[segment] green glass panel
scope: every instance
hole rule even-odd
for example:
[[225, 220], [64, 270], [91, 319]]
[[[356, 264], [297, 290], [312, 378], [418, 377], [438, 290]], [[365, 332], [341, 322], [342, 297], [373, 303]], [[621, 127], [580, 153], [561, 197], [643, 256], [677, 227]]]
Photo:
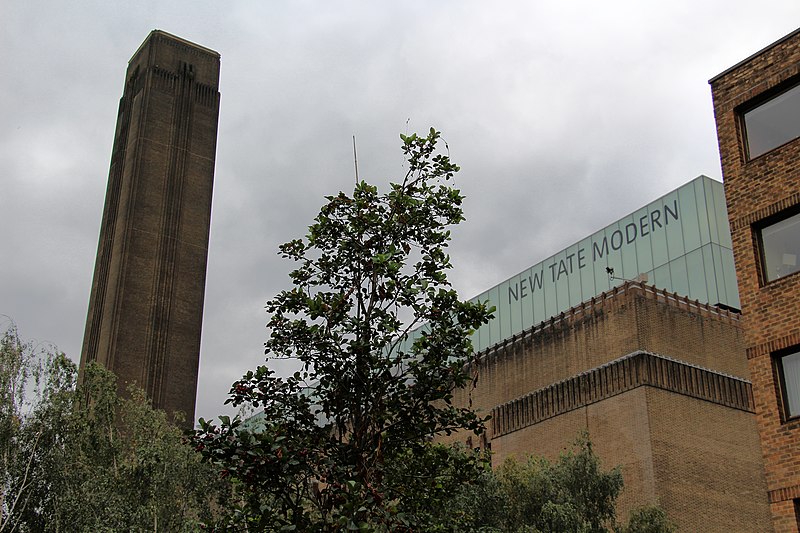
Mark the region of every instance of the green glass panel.
[[[717, 204], [715, 197], [721, 194], [720, 189], [713, 185], [706, 190], [706, 211], [708, 214], [708, 218], [710, 230], [711, 241], [715, 243], [720, 243], [720, 217], [718, 217], [715, 211]], [[727, 218], [724, 222], [724, 227], [728, 226]]]
[[536, 289], [531, 287], [531, 282], [533, 269], [529, 268], [522, 273], [520, 283], [520, 293], [524, 287], [528, 295], [520, 300], [522, 312], [522, 329], [524, 330], [530, 328], [534, 323], [534, 301], [538, 296]]
[[652, 237], [649, 228], [649, 214], [646, 208], [642, 208], [634, 213], [632, 218], [638, 229], [638, 236], [635, 243], [636, 259], [639, 273], [645, 273], [653, 270]]
[[720, 247], [722, 259], [726, 300], [724, 304], [740, 309], [741, 305], [739, 300], [738, 287], [733, 254], [731, 250], [724, 247]]
[[683, 233], [680, 222], [680, 209], [677, 192], [674, 191], [663, 198], [660, 204], [659, 221], [663, 226], [663, 230], [666, 236], [669, 261], [684, 255], [686, 251], [683, 240]]
[[558, 254], [554, 257], [553, 268], [547, 274], [549, 281], [555, 280], [556, 308], [556, 314], [568, 309], [570, 305], [569, 286], [570, 259], [565, 251]]
[[701, 248], [701, 252], [703, 256], [703, 260], [705, 280], [708, 299], [708, 303], [715, 304], [722, 302], [714, 269], [714, 264], [712, 250], [712, 245], [708, 244]]
[[711, 247], [717, 286], [719, 293], [720, 303], [739, 309], [740, 305], [736, 282], [735, 269], [733, 261], [732, 251], [713, 243]]
[[495, 287], [489, 290], [489, 299], [496, 308], [495, 313], [495, 318], [491, 322], [488, 343], [489, 346], [493, 345], [501, 339], [501, 319], [503, 312], [503, 307], [502, 303], [498, 297], [498, 287]]
[[[475, 340], [476, 346], [476, 350], [480, 351], [485, 349], [489, 346], [490, 330], [490, 322], [479, 327], [477, 331], [477, 343]], [[489, 291], [485, 291], [470, 300], [474, 302], [485, 302], [489, 300]], [[495, 305], [494, 302], [489, 301], [489, 306]]]
[[698, 300], [703, 303], [709, 303], [708, 290], [706, 283], [702, 248], [698, 248], [685, 256], [688, 277], [689, 289], [688, 294], [690, 298]]
[[[523, 303], [530, 295], [523, 296], [519, 293], [525, 290], [525, 285], [520, 283], [522, 276], [518, 275], [505, 282], [506, 291], [501, 291], [501, 295], [506, 294], [506, 302], [509, 306], [509, 312], [510, 316], [509, 325], [509, 332], [503, 331], [504, 334], [513, 334], [522, 330], [522, 309]], [[517, 294], [516, 298], [511, 297], [512, 290]]]
[[651, 234], [651, 248], [654, 267], [659, 267], [666, 264], [669, 260], [669, 256], [666, 238], [662, 221], [662, 210], [660, 201], [655, 203], [648, 205], [649, 222], [649, 230]]
[[671, 290], [683, 296], [689, 296], [689, 284], [688, 275], [685, 257], [679, 257], [669, 263], [670, 273], [672, 285]]
[[547, 309], [545, 309], [544, 287], [545, 285], [545, 271], [544, 264], [540, 264], [532, 269], [531, 268], [532, 282], [528, 284], [535, 288], [534, 290], [533, 307], [533, 323], [538, 324], [547, 318]]
[[556, 293], [555, 284], [553, 284], [552, 279], [551, 272], [555, 263], [553, 260], [548, 260], [544, 266], [544, 281], [543, 283], [544, 289], [543, 293], [545, 310], [544, 316], [541, 320], [545, 320], [557, 314], [558, 312], [558, 298]]
[[691, 182], [694, 189], [695, 197], [695, 209], [698, 214], [698, 228], [700, 235], [701, 245], [708, 244], [711, 240], [709, 221], [709, 215], [706, 209], [706, 199], [707, 189], [713, 188], [713, 180], [704, 176], [700, 176]]
[[593, 275], [596, 294], [607, 291], [610, 286], [608, 276], [603, 269], [609, 265], [609, 257], [608, 240], [605, 230], [601, 230], [591, 237], [591, 252], [587, 254], [593, 266]]
[[655, 287], [659, 289], [663, 289], [672, 290], [672, 285], [669, 264], [665, 264], [653, 270], [653, 278], [651, 282]]
[[726, 204], [723, 187], [721, 185], [714, 190], [714, 210], [712, 211], [716, 216], [718, 231], [718, 242], [721, 246], [732, 249], [732, 243], [729, 224]]
[[507, 281], [499, 284], [497, 298], [501, 302], [498, 307], [502, 309], [502, 313], [500, 316], [500, 336], [494, 341], [497, 342], [502, 339], [510, 337], [513, 333], [512, 326], [512, 315], [513, 311], [508, 299], [508, 292], [509, 282]]
[[596, 290], [595, 277], [594, 273], [595, 267], [591, 257], [591, 238], [586, 238], [579, 242], [579, 250], [582, 250], [580, 257], [579, 270], [581, 289], [581, 302], [585, 301], [596, 295], [599, 291]]
[[567, 256], [572, 256], [572, 268], [568, 279], [569, 291], [569, 307], [574, 307], [582, 302], [582, 286], [581, 271], [578, 259], [580, 250], [579, 245], [576, 244], [567, 249]]
[[678, 189], [678, 196], [680, 215], [680, 219], [683, 235], [683, 242], [685, 250], [689, 252], [696, 250], [701, 246], [701, 236], [693, 184], [690, 183]]

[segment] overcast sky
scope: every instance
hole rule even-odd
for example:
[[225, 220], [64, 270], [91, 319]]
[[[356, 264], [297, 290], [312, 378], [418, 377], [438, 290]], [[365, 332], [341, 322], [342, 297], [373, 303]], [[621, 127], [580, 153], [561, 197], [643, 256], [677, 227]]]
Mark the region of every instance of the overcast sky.
[[466, 196], [466, 221], [454, 231], [452, 280], [464, 298], [471, 297], [701, 174], [721, 179], [708, 79], [800, 26], [800, 3], [796, 0], [673, 0], [669, 2], [615, 1], [324, 1], [220, 2], [4, 0], [0, 6], [0, 313], [14, 319], [23, 338], [54, 345], [79, 360], [115, 125], [127, 61], [152, 29], [164, 30], [222, 53], [221, 105], [199, 383], [197, 416], [211, 418], [221, 413], [230, 383], [264, 360], [265, 301], [287, 285], [290, 264], [277, 258], [277, 245], [304, 234], [326, 195], [353, 188], [352, 135], [357, 137], [360, 178], [381, 184], [402, 174], [399, 133], [440, 129], [462, 171], [456, 182]]

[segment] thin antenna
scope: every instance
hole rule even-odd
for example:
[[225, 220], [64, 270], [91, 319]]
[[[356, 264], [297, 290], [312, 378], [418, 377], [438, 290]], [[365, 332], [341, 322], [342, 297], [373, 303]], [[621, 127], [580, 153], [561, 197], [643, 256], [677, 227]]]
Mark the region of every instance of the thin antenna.
[[356, 139], [354, 134], [353, 137], [353, 146], [354, 158], [355, 178], [355, 182], [357, 186], [359, 182], [358, 169], [357, 155], [356, 144]]

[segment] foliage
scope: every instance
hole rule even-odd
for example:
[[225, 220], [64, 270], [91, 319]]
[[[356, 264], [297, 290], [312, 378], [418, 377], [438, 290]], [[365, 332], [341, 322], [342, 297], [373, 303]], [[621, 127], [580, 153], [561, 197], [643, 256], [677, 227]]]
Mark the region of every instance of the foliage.
[[[422, 457], [461, 462], [455, 455], [439, 455], [429, 442], [434, 436], [464, 430], [481, 433], [484, 422], [469, 409], [452, 405], [453, 390], [471, 383], [466, 364], [472, 356], [470, 332], [487, 321], [491, 311], [485, 305], [461, 302], [447, 280], [446, 270], [452, 267], [445, 249], [450, 237], [448, 227], [463, 220], [461, 193], [447, 184], [459, 168], [435, 148], [440, 134], [432, 129], [427, 136], [401, 136], [408, 167], [403, 182], [391, 184], [386, 194], [364, 182], [358, 183], [351, 196], [341, 192], [328, 198], [304, 239], [296, 239], [279, 247], [282, 255], [298, 264], [290, 274], [293, 286], [268, 301], [270, 337], [265, 346], [268, 359], [297, 359], [302, 370], [287, 378], [278, 378], [268, 366], [261, 366], [232, 385], [230, 403], [261, 408], [263, 425], [257, 432], [242, 427], [239, 419], [222, 418], [219, 426], [203, 421], [194, 442], [207, 459], [220, 466], [242, 488], [242, 519], [257, 528], [316, 530], [370, 530], [411, 528], [422, 520], [420, 507], [408, 504], [409, 494], [399, 475], [389, 475], [387, 465]], [[434, 471], [422, 467], [417, 472], [420, 483], [429, 483]], [[425, 324], [413, 337], [408, 334]]]
[[391, 484], [402, 489], [401, 511], [416, 518], [416, 530], [429, 532], [470, 531], [481, 521], [475, 510], [474, 503], [460, 498], [468, 489], [473, 498], [484, 498], [482, 502], [485, 507], [498, 493], [485, 490], [488, 478], [492, 474], [488, 455], [466, 450], [460, 447], [441, 444], [432, 444], [395, 458], [386, 465], [386, 476], [391, 480]]
[[[517, 462], [512, 458], [505, 461], [486, 482], [488, 486], [482, 488], [482, 495], [464, 498], [464, 502], [473, 509], [488, 505], [482, 514], [483, 521], [475, 524], [489, 531], [559, 533], [571, 532], [580, 533], [594, 533], [607, 532], [613, 523], [615, 514], [615, 501], [623, 486], [622, 476], [618, 469], [602, 471], [598, 457], [593, 453], [591, 442], [584, 436], [576, 442], [575, 449], [561, 455], [558, 461], [551, 462], [543, 458], [529, 457], [526, 462]], [[494, 493], [494, 497], [486, 500], [486, 492]]]
[[[473, 531], [519, 533], [671, 533], [675, 530], [663, 510], [657, 507], [646, 507], [633, 511], [628, 525], [616, 527], [616, 500], [624, 485], [619, 469], [602, 470], [599, 458], [595, 454], [588, 436], [584, 434], [575, 442], [573, 449], [561, 455], [555, 463], [540, 457], [528, 457], [524, 463], [509, 458], [493, 473], [487, 470], [477, 483], [462, 485], [450, 505], [458, 509], [450, 515], [460, 515], [461, 522], [455, 527], [442, 531]], [[454, 522], [441, 521], [445, 524]]]
[[0, 340], [0, 531], [41, 530], [52, 517], [49, 513], [56, 495], [50, 474], [63, 460], [63, 436], [59, 429], [64, 426], [72, 410], [72, 392], [75, 381], [75, 366], [64, 354], [43, 346], [35, 346], [21, 341], [13, 322]]
[[645, 506], [631, 512], [631, 516], [627, 525], [618, 529], [618, 533], [673, 533], [678, 530], [674, 523], [668, 518], [666, 513], [662, 508], [655, 506]]
[[77, 368], [65, 355], [51, 349], [36, 349], [20, 340], [14, 327], [7, 330], [0, 341], [0, 475], [0, 531], [195, 531], [203, 522], [215, 519], [211, 511], [220, 507], [215, 501], [226, 496], [227, 488], [184, 440], [181, 432], [168, 422], [164, 412], [153, 410], [140, 389], [131, 388], [127, 399], [118, 399], [114, 375], [97, 365], [87, 365], [82, 385], [76, 389]]
[[87, 365], [84, 377], [85, 389], [79, 390], [80, 406], [72, 419], [66, 469], [63, 474], [67, 486], [59, 505], [59, 518], [72, 529], [80, 531], [119, 531], [140, 530], [163, 531], [194, 531], [203, 523], [212, 519], [211, 511], [217, 498], [225, 495], [225, 487], [220, 484], [214, 471], [201, 463], [201, 459], [184, 440], [181, 430], [169, 422], [163, 411], [153, 409], [141, 388], [130, 387], [126, 398], [117, 398], [115, 377], [100, 365]]

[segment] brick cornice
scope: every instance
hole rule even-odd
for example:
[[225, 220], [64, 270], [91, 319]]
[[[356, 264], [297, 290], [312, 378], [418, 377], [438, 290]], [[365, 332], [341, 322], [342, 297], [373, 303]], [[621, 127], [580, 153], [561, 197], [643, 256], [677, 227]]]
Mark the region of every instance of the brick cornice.
[[769, 491], [768, 495], [770, 503], [775, 503], [800, 498], [800, 485], [793, 485], [795, 486], [786, 487], [770, 491]]
[[732, 231], [749, 226], [754, 223], [776, 214], [793, 206], [800, 204], [800, 191], [755, 211], [731, 221], [730, 226]]
[[746, 349], [746, 352], [748, 360], [761, 356], [768, 355], [774, 352], [794, 346], [800, 345], [800, 331], [797, 331], [773, 340], [752, 346]]
[[705, 303], [637, 281], [627, 281], [619, 285], [565, 311], [487, 348], [477, 354], [479, 359], [491, 357], [517, 347], [536, 336], [551, 331], [565, 330], [593, 317], [602, 315], [631, 303], [637, 298], [657, 301], [662, 304], [725, 322], [739, 324], [740, 316], [738, 312]]
[[[748, 102], [754, 98], [766, 92], [780, 84], [796, 76], [800, 73], [800, 64], [791, 64], [776, 72], [769, 71], [769, 75], [747, 84], [741, 84], [735, 81], [733, 83], [738, 87], [740, 85], [747, 85], [734, 94], [726, 94], [727, 98], [715, 100], [715, 108], [721, 111], [728, 111]], [[727, 88], [722, 86], [724, 82], [722, 84], [712, 83], [712, 91], [715, 84], [722, 91], [726, 91]]]
[[643, 386], [654, 387], [748, 412], [754, 412], [751, 382], [745, 380], [644, 351], [638, 351], [596, 368], [538, 390], [515, 400], [496, 407], [492, 411], [492, 435], [498, 437], [531, 426], [545, 420]]

